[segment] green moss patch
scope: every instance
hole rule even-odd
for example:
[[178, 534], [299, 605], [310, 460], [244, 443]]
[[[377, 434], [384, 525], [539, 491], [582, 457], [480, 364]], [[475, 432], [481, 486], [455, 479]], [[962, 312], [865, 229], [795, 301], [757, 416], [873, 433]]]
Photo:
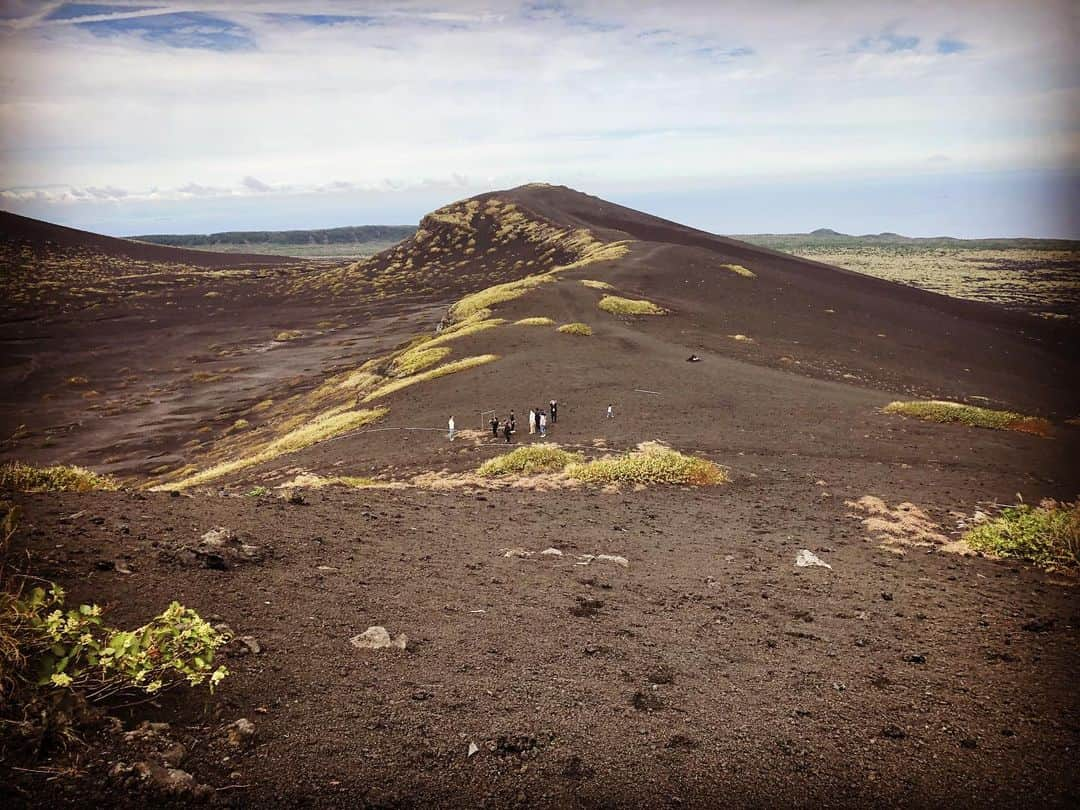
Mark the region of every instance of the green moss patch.
[[1023, 503], [1003, 509], [998, 516], [968, 531], [964, 536], [964, 541], [971, 549], [996, 557], [1023, 559], [1047, 568], [1075, 571], [1080, 568], [1080, 501], [1069, 503], [1045, 500], [1039, 506], [1033, 507]]
[[1014, 412], [990, 409], [947, 401], [895, 401], [883, 408], [884, 413], [899, 414], [933, 422], [946, 423], [958, 422], [969, 426], [1001, 430], [1010, 430], [1046, 436], [1051, 432], [1052, 427], [1047, 420]]
[[580, 462], [583, 457], [580, 453], [566, 451], [553, 444], [535, 444], [517, 448], [511, 452], [488, 460], [477, 469], [479, 476], [494, 477], [512, 474], [522, 474], [526, 475], [544, 472], [560, 472], [570, 464]]

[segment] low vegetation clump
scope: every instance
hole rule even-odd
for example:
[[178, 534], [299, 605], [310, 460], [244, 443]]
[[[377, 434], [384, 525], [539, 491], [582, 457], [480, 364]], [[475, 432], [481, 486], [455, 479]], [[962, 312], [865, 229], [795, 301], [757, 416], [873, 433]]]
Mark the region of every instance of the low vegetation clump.
[[1047, 568], [1076, 571], [1080, 566], [1080, 500], [1068, 503], [1045, 499], [1036, 507], [1023, 503], [1003, 509], [1000, 514], [968, 531], [963, 539], [971, 549], [996, 557], [1023, 559]]
[[460, 321], [474, 315], [481, 310], [489, 309], [497, 304], [516, 299], [521, 296], [541, 285], [555, 280], [553, 275], [531, 275], [518, 280], [495, 285], [462, 298], [450, 308], [450, 316], [455, 321]]
[[583, 336], [590, 336], [594, 333], [589, 325], [579, 322], [573, 322], [558, 327], [557, 331], [564, 334], [569, 334]]
[[522, 474], [527, 475], [545, 472], [560, 472], [570, 464], [579, 462], [583, 459], [582, 454], [566, 451], [553, 444], [535, 444], [517, 448], [511, 452], [488, 460], [478, 468], [478, 474], [487, 477], [494, 477], [512, 474]]
[[756, 274], [751, 270], [742, 265], [734, 264], [722, 264], [721, 267], [746, 278], [756, 278]]
[[661, 315], [668, 314], [666, 310], [650, 301], [643, 299], [630, 299], [606, 294], [598, 303], [599, 308], [610, 313], [620, 315]]
[[1011, 430], [1046, 436], [1050, 433], [1051, 425], [1047, 420], [1009, 411], [995, 410], [947, 401], [895, 401], [884, 407], [885, 413], [906, 415], [928, 421], [943, 423], [959, 422], [969, 426], [1001, 430]]
[[412, 349], [407, 350], [395, 358], [391, 365], [391, 375], [399, 377], [410, 376], [438, 364], [451, 353], [451, 349], [444, 346], [429, 347], [425, 345], [421, 345]]
[[363, 401], [367, 402], [390, 394], [414, 384], [439, 378], [454, 373], [466, 370], [497, 360], [499, 356], [492, 354], [484, 354], [460, 359], [415, 375], [395, 380], [383, 385], [366, 395]]
[[23, 492], [86, 492], [98, 490], [116, 491], [120, 486], [116, 480], [108, 476], [100, 475], [82, 467], [61, 465], [39, 468], [17, 462], [11, 462], [0, 467], [0, 488]]
[[[210, 626], [195, 612], [173, 601], [164, 612], [136, 630], [126, 631], [104, 625], [101, 608], [93, 603], [66, 608], [64, 591], [57, 585], [12, 570], [9, 549], [18, 518], [18, 508], [7, 504], [0, 506], [0, 704], [4, 715], [0, 726], [28, 728], [37, 724], [41, 735], [60, 736], [63, 740], [72, 739], [73, 710], [65, 695], [80, 699], [100, 700], [124, 693], [158, 693], [176, 684], [208, 684], [211, 690], [229, 674], [224, 666], [214, 666], [214, 653], [230, 639]], [[29, 582], [42, 583], [27, 591]]]
[[268, 443], [256, 452], [231, 461], [225, 462], [175, 482], [153, 488], [162, 491], [179, 490], [194, 486], [202, 485], [255, 465], [273, 460], [279, 456], [296, 452], [318, 443], [374, 422], [389, 412], [388, 408], [352, 410], [340, 407], [322, 413]]
[[546, 317], [530, 317], [516, 320], [513, 325], [532, 326], [549, 326], [554, 325], [555, 321], [553, 319]]
[[64, 592], [55, 584], [48, 588], [36, 587], [28, 595], [14, 598], [5, 606], [3, 632], [16, 640], [19, 656], [33, 672], [36, 685], [78, 689], [92, 699], [100, 699], [127, 691], [140, 691], [153, 694], [181, 681], [196, 686], [207, 682], [212, 689], [229, 673], [224, 666], [213, 667], [214, 653], [229, 639], [212, 627], [194, 611], [174, 602], [162, 613], [147, 624], [132, 631], [120, 630], [103, 625], [101, 607], [92, 604], [64, 610]]
[[635, 451], [619, 456], [604, 458], [568, 466], [565, 471], [572, 478], [593, 484], [625, 483], [651, 485], [688, 485], [701, 486], [722, 484], [730, 481], [726, 472], [711, 461], [683, 454], [657, 443], [644, 443]]
[[326, 477], [311, 473], [305, 473], [297, 476], [279, 487], [286, 490], [295, 488], [318, 489], [329, 486], [340, 486], [357, 489], [387, 487], [392, 486], [391, 482], [370, 477], [356, 476], [338, 476]]
[[286, 342], [298, 339], [302, 336], [302, 332], [295, 330], [284, 330], [277, 334], [274, 339], [278, 342]]
[[614, 286], [607, 282], [597, 280], [585, 279], [580, 282], [585, 286], [593, 289], [604, 290], [615, 290]]

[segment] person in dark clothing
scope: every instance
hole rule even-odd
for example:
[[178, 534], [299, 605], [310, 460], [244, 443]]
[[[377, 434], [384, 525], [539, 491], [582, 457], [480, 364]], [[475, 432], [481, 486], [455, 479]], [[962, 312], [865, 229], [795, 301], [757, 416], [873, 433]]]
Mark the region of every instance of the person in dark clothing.
[[557, 423], [557, 413], [558, 403], [554, 399], [550, 401], [549, 406], [550, 417], [552, 424]]
[[489, 423], [491, 427], [493, 437], [497, 438], [498, 436], [499, 422], [496, 416], [493, 416]]
[[503, 428], [503, 433], [505, 438], [506, 444], [511, 442], [512, 429], [509, 420], [504, 423]]

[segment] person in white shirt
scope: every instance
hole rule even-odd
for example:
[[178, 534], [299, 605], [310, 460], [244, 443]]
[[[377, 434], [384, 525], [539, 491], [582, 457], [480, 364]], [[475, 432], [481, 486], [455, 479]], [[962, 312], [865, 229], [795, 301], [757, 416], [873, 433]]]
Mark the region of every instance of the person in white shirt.
[[546, 437], [547, 418], [545, 413], [541, 411], [539, 415], [539, 431], [541, 437]]
[[609, 404], [607, 408], [606, 417], [610, 419], [614, 419], [613, 409], [613, 405]]
[[536, 428], [537, 424], [537, 415], [535, 409], [530, 409], [528, 417], [529, 421], [529, 431], [530, 435], [535, 433]]
[[450, 441], [453, 441], [455, 433], [455, 422], [453, 416], [450, 416], [448, 423], [448, 437]]

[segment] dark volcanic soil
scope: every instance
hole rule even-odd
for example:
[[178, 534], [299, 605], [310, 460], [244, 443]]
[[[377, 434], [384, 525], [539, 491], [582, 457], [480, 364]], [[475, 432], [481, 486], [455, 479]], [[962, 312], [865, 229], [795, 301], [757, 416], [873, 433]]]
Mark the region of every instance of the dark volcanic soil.
[[[112, 623], [138, 626], [176, 599], [258, 641], [258, 654], [229, 648], [230, 676], [215, 697], [179, 691], [124, 713], [128, 729], [143, 720], [171, 723], [168, 735], [186, 746], [182, 767], [215, 789], [212, 802], [243, 806], [446, 807], [1075, 806], [1080, 799], [1077, 602], [1074, 580], [1014, 564], [947, 553], [943, 545], [882, 544], [882, 530], [855, 502], [872, 495], [894, 516], [919, 516], [950, 541], [978, 508], [1080, 493], [1080, 430], [1064, 421], [1080, 412], [1074, 328], [987, 305], [959, 302], [687, 229], [563, 189], [529, 187], [496, 194], [560, 227], [586, 227], [603, 239], [632, 239], [627, 257], [571, 271], [494, 311], [509, 324], [453, 341], [451, 360], [492, 351], [496, 362], [405, 389], [373, 402], [390, 410], [377, 424], [249, 468], [188, 495], [144, 492], [16, 496], [26, 509], [15, 550], [29, 552], [37, 575], [62, 583], [72, 600], [107, 603]], [[355, 268], [300, 267], [227, 279], [201, 277], [184, 295], [152, 294], [129, 322], [143, 349], [138, 384], [162, 386], [166, 419], [122, 407], [91, 422], [80, 394], [55, 394], [68, 374], [111, 380], [141, 352], [116, 329], [60, 369], [46, 371], [40, 355], [63, 357], [94, 329], [93, 312], [39, 315], [5, 323], [0, 336], [17, 337], [33, 399], [0, 398], [3, 422], [31, 424], [31, 438], [8, 443], [4, 457], [101, 461], [118, 434], [115, 467], [140, 478], [156, 463], [204, 465], [212, 439], [261, 399], [303, 395], [336, 369], [353, 367], [432, 324], [462, 294], [559, 262], [516, 242], [504, 251], [490, 222], [476, 229], [468, 254], [444, 218], [425, 219], [428, 236]], [[524, 414], [554, 397], [562, 406], [549, 440], [594, 454], [658, 439], [726, 466], [733, 482], [716, 488], [603, 491], [549, 487], [304, 491], [308, 505], [243, 494], [257, 484], [274, 487], [302, 472], [452, 483], [507, 446], [472, 434], [447, 442], [446, 419], [473, 430], [488, 407], [518, 413], [517, 445], [529, 441]], [[108, 773], [145, 755], [109, 734], [44, 764], [76, 773], [4, 770], [19, 803], [141, 806], [166, 800]], [[879, 412], [891, 399], [946, 397], [1050, 418], [1053, 437], [916, 422]], [[214, 571], [176, 554], [214, 526], [228, 527], [263, 553], [262, 559]], [[672, 311], [662, 318], [621, 318], [602, 312], [583, 279], [602, 279], [628, 297], [647, 297]], [[348, 640], [375, 624], [409, 637], [406, 650], [358, 650]], [[52, 419], [82, 420], [62, 449], [44, 442], [39, 400]], [[590, 324], [591, 338], [511, 323], [529, 315]], [[239, 753], [223, 743], [223, 727], [240, 717], [255, 722], [255, 743]], [[255, 353], [273, 329], [291, 327], [305, 336]], [[186, 362], [222, 373], [199, 396]], [[420, 289], [398, 273], [409, 261], [432, 269]], [[804, 548], [833, 568], [795, 566]], [[744, 264], [757, 278], [738, 277], [724, 263]]]

